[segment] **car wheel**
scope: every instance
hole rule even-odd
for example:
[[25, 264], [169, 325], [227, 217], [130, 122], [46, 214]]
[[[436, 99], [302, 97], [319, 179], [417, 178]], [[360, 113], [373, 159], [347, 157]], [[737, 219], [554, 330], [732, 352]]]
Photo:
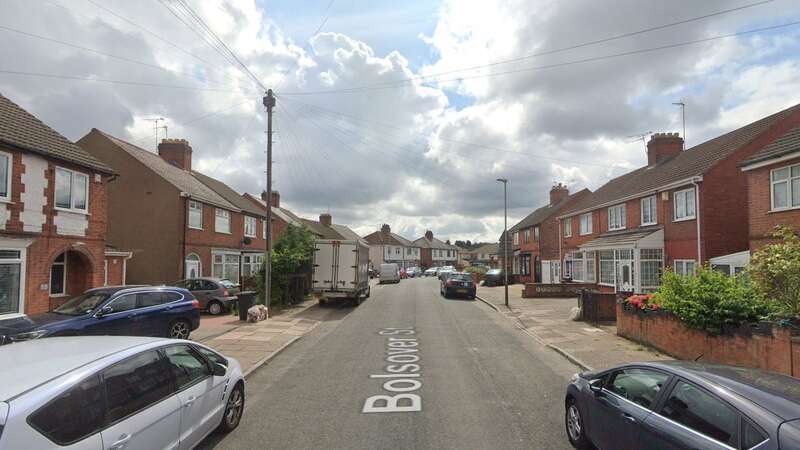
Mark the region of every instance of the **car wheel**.
[[371, 292], [371, 287], [368, 287], [365, 297], [366, 298], [370, 298]]
[[224, 305], [220, 302], [215, 300], [215, 301], [210, 302], [207, 307], [207, 310], [209, 314], [213, 315], [217, 315], [221, 314], [224, 310]]
[[174, 339], [188, 339], [191, 331], [190, 325], [187, 321], [183, 320], [178, 320], [171, 323], [168, 330], [168, 337]]
[[574, 399], [570, 398], [567, 403], [565, 415], [565, 423], [567, 435], [570, 442], [576, 449], [587, 449], [589, 442], [585, 434], [585, 429], [581, 414]]
[[235, 386], [230, 395], [226, 405], [222, 421], [217, 430], [222, 433], [228, 433], [237, 428], [241, 420], [243, 412], [245, 400], [243, 385], [240, 383]]

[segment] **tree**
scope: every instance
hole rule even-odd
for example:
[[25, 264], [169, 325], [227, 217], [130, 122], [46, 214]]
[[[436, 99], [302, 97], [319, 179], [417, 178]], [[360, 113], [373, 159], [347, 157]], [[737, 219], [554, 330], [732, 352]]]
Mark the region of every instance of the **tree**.
[[[291, 302], [289, 290], [291, 275], [299, 274], [303, 268], [308, 266], [312, 260], [315, 237], [308, 228], [289, 225], [275, 243], [272, 254], [272, 262], [271, 285], [272, 303], [278, 305], [284, 305]], [[263, 304], [265, 288], [264, 284], [265, 268], [263, 264], [259, 271], [259, 275], [256, 281], [256, 289], [259, 303]]]
[[750, 265], [749, 274], [757, 291], [767, 299], [776, 303], [780, 313], [790, 316], [796, 319], [800, 318], [800, 240], [793, 230], [780, 224], [772, 235], [780, 241], [768, 245], [754, 253]]

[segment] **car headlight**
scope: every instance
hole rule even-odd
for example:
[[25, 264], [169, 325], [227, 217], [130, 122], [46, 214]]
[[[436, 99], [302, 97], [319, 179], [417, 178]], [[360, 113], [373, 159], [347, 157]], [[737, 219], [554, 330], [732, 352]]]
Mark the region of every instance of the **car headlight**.
[[37, 339], [45, 335], [48, 332], [45, 330], [37, 330], [35, 331], [27, 332], [14, 335], [9, 337], [10, 340], [15, 342], [22, 341], [32, 340]]

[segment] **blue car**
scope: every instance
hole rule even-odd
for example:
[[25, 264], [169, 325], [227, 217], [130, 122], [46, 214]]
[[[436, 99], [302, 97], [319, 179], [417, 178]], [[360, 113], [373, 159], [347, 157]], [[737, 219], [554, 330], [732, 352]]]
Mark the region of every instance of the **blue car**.
[[153, 336], [187, 339], [192, 331], [198, 328], [200, 320], [199, 303], [188, 290], [174, 287], [128, 286], [118, 286], [92, 289], [77, 297], [71, 299], [51, 312], [47, 313], [0, 321], [0, 344], [52, 336], [97, 335]]

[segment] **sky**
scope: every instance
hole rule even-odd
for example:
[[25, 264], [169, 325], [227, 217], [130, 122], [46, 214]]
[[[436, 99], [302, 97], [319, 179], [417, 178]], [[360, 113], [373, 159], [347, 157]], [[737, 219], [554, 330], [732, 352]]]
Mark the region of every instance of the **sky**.
[[[561, 181], [573, 192], [592, 188], [647, 163], [643, 142], [632, 136], [650, 132], [682, 132], [680, 100], [686, 104], [687, 148], [800, 102], [800, 25], [746, 32], [800, 21], [800, 5], [794, 0], [742, 1], [576, 0], [567, 2], [536, 0], [448, 0], [438, 1], [273, 0], [0, 0], [0, 91], [73, 141], [95, 128], [155, 151], [156, 136], [150, 119], [164, 117], [169, 138], [186, 138], [193, 147], [193, 169], [224, 181], [240, 192], [260, 193], [265, 187], [266, 116], [261, 101], [266, 86], [276, 92], [273, 187], [281, 193], [282, 205], [309, 219], [326, 212], [364, 236], [388, 223], [393, 231], [413, 240], [429, 230], [442, 240], [496, 241], [503, 228], [503, 189], [497, 178], [509, 179], [509, 226], [548, 201], [549, 187]], [[212, 46], [196, 21], [189, 19], [183, 2], [219, 37], [253, 75]]]

